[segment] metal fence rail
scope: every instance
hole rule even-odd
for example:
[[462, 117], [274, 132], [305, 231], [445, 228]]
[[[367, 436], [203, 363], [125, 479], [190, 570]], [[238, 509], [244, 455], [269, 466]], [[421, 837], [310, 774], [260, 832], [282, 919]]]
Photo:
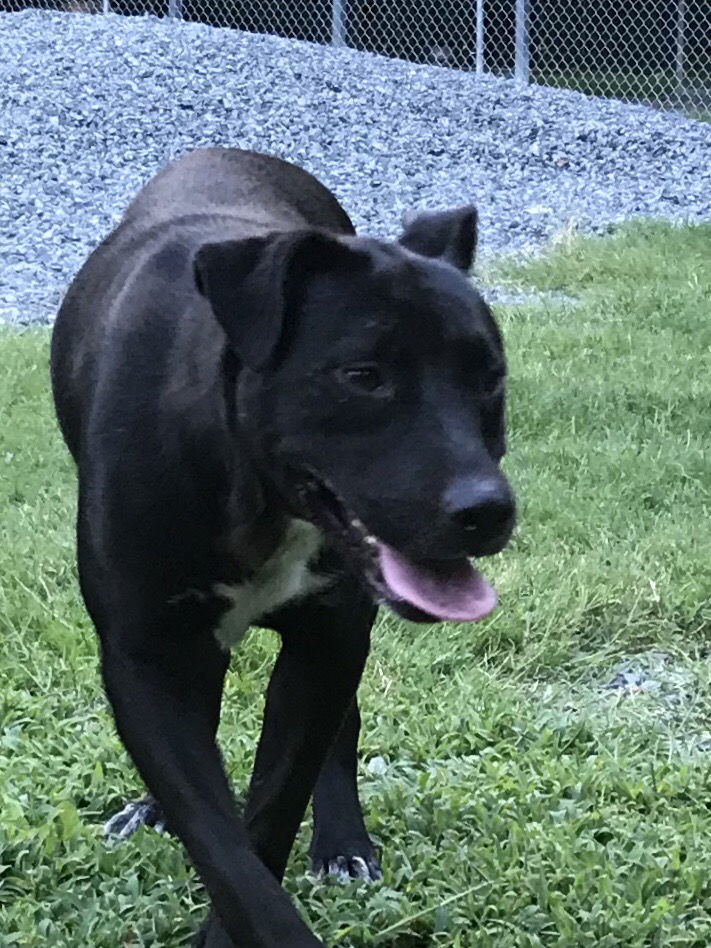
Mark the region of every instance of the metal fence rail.
[[461, 70], [515, 77], [520, 83], [535, 83], [574, 89], [591, 94], [643, 102], [662, 108], [680, 109], [698, 117], [711, 118], [711, 0], [516, 0], [0, 0], [0, 12], [34, 7], [87, 13], [150, 14], [370, 51], [407, 60]]

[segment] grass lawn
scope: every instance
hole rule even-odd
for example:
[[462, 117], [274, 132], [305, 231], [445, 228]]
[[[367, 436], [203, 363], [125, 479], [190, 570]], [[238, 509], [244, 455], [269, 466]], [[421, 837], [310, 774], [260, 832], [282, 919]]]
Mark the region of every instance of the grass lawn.
[[[329, 946], [596, 946], [709, 946], [711, 934], [711, 229], [642, 225], [602, 240], [573, 240], [529, 266], [499, 265], [497, 280], [560, 295], [501, 313], [511, 368], [509, 472], [521, 502], [520, 528], [510, 549], [484, 566], [500, 592], [501, 606], [490, 620], [476, 626], [413, 627], [383, 615], [364, 682], [361, 784], [369, 827], [384, 851], [384, 883], [377, 886], [323, 884], [306, 876], [306, 825], [292, 857], [286, 886]], [[47, 378], [48, 332], [0, 333], [0, 577], [0, 946], [109, 947], [186, 945], [204, 910], [204, 894], [176, 842], [146, 830], [115, 850], [100, 842], [101, 820], [142, 788], [116, 737], [99, 682], [94, 637], [78, 595], [73, 558], [74, 476], [52, 419]], [[221, 738], [235, 786], [246, 786], [275, 640], [267, 632], [255, 632], [233, 659]]]
[[533, 81], [537, 84], [578, 91], [588, 95], [613, 98], [649, 104], [655, 107], [679, 109], [689, 117], [702, 121], [711, 121], [711, 113], [708, 108], [711, 100], [711, 75], [703, 70], [692, 70], [686, 73], [680, 85], [673, 69], [655, 72], [627, 72], [623, 70], [605, 71], [580, 69], [576, 71], [561, 72], [553, 66], [549, 68], [542, 64], [537, 64], [533, 71]]

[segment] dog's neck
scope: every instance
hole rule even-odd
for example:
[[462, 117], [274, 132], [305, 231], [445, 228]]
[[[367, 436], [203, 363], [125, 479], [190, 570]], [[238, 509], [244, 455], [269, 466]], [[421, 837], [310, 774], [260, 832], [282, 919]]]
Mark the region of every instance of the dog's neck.
[[302, 523], [306, 528], [312, 526], [297, 518], [266, 475], [267, 461], [254, 456], [248, 434], [237, 420], [235, 429], [231, 432], [233, 441], [224, 534], [221, 539], [221, 551], [229, 562], [234, 563], [239, 578], [252, 579], [284, 544], [288, 544], [293, 533], [293, 523]]
[[244, 519], [244, 501], [231, 496], [230, 503], [234, 512], [229, 518], [230, 527], [220, 540], [222, 550], [229, 561], [235, 564], [239, 576], [249, 580], [255, 576], [285, 540], [291, 519], [282, 511], [264, 507], [255, 515]]

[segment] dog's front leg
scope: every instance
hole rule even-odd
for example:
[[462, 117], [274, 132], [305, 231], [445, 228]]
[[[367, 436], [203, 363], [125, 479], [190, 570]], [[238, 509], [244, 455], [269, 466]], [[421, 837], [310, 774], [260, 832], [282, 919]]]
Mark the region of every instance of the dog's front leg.
[[269, 684], [263, 726], [247, 800], [246, 818], [250, 839], [260, 857], [278, 880], [282, 877], [292, 845], [325, 759], [353, 701], [368, 653], [370, 632], [376, 610], [370, 598], [353, 585], [343, 583], [339, 590], [331, 590], [327, 600], [314, 599], [300, 603], [282, 611], [271, 623], [282, 635], [282, 647]]
[[106, 689], [113, 708], [118, 730], [144, 781], [161, 806], [171, 827], [186, 847], [199, 872], [228, 937], [241, 948], [309, 948], [320, 943], [306, 927], [275, 878], [258, 857], [239, 818], [214, 737], [215, 710], [218, 706], [228, 658], [210, 636], [177, 636], [169, 623], [137, 619], [134, 613], [128, 626], [128, 616], [102, 633], [103, 644], [102, 667]]
[[358, 793], [357, 776], [360, 717], [357, 700], [355, 696], [320, 771], [313, 795], [314, 828], [309, 852], [313, 872], [331, 875], [344, 882], [357, 877], [371, 882], [380, 879], [382, 874], [374, 848], [366, 829]]
[[[348, 712], [355, 708], [354, 697], [368, 653], [370, 633], [376, 610], [370, 599], [353, 584], [343, 583], [339, 589], [331, 590], [327, 602], [313, 599], [287, 607], [269, 619], [268, 624], [281, 634], [283, 645], [270, 679], [263, 726], [247, 801], [246, 817], [250, 840], [260, 857], [277, 879], [281, 880], [292, 845], [316, 781], [342, 724], [349, 725], [341, 750], [357, 739], [357, 721]], [[195, 944], [206, 948], [228, 948], [231, 944], [223, 926], [213, 913]], [[340, 775], [340, 783], [349, 783], [350, 774]]]

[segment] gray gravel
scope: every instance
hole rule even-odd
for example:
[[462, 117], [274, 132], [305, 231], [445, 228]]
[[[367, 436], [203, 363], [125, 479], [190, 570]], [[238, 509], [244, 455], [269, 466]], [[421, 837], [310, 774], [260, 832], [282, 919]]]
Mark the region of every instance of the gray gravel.
[[482, 213], [483, 248], [488, 252], [537, 246], [572, 218], [582, 227], [597, 228], [636, 215], [692, 219], [711, 218], [711, 126], [644, 108], [539, 88], [520, 89], [509, 81], [408, 64], [348, 50], [333, 50], [301, 42], [157, 20], [31, 11], [0, 16], [0, 319], [23, 322], [51, 320], [64, 287], [92, 246], [116, 220], [134, 191], [168, 159], [198, 145], [231, 144], [275, 153], [303, 164], [336, 192], [360, 228], [375, 235], [394, 236], [405, 208], [444, 206], [474, 200]]

